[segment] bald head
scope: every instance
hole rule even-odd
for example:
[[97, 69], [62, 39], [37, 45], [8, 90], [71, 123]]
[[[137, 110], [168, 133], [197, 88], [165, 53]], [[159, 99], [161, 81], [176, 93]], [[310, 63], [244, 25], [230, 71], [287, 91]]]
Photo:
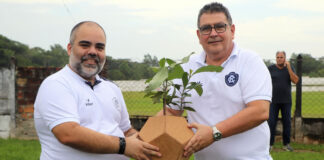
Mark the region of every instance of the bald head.
[[91, 21], [83, 21], [79, 23], [74, 26], [71, 31], [70, 36], [70, 44], [72, 45], [74, 42], [76, 35], [77, 32], [80, 27], [84, 25], [88, 25], [92, 26], [90, 25], [95, 25], [99, 27], [100, 27], [103, 32], [106, 38], [106, 35], [104, 30], [98, 23]]

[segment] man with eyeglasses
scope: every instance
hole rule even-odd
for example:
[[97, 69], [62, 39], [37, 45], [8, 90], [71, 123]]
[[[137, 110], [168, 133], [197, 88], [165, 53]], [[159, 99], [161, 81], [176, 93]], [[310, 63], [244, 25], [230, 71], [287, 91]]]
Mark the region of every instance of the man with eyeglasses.
[[[208, 72], [197, 74], [192, 77], [192, 81], [200, 81], [203, 85], [204, 92], [201, 97], [194, 92], [190, 93], [192, 96], [185, 100], [193, 103], [189, 106], [194, 108], [197, 112], [187, 111], [189, 125], [196, 133], [184, 148], [184, 156], [188, 157], [195, 151], [195, 160], [227, 160], [231, 159], [240, 160], [270, 160], [272, 159], [269, 153], [269, 144], [270, 134], [269, 127], [266, 120], [269, 118], [269, 107], [272, 95], [272, 91], [271, 78], [268, 70], [262, 59], [254, 52], [240, 48], [237, 44], [233, 42], [235, 30], [235, 26], [232, 22], [230, 14], [227, 8], [219, 3], [215, 2], [205, 5], [200, 11], [198, 17], [198, 26], [197, 35], [204, 50], [201, 54], [191, 56], [189, 62], [183, 65], [184, 71], [195, 70], [203, 66], [209, 65], [222, 66], [223, 69], [221, 73]], [[174, 115], [180, 115], [184, 112], [175, 106], [170, 105], [167, 109], [167, 114]]]

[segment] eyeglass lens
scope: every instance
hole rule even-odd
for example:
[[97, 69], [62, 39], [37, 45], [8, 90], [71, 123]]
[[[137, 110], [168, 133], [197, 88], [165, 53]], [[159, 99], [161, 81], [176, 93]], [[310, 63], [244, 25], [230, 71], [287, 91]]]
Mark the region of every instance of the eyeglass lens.
[[212, 25], [214, 26], [210, 25], [205, 25], [201, 27], [200, 28], [200, 32], [203, 34], [210, 34], [212, 30], [213, 27], [217, 33], [222, 33], [226, 31], [226, 28], [227, 24], [223, 23], [219, 23], [217, 24]]

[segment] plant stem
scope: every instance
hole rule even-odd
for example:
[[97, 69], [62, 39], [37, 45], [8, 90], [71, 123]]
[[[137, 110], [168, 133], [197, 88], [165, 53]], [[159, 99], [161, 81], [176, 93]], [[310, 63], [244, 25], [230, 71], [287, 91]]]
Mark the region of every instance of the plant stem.
[[165, 117], [166, 113], [166, 98], [167, 84], [167, 79], [164, 83], [163, 81], [163, 91], [165, 94], [163, 96], [163, 114]]
[[[184, 101], [185, 97], [184, 94], [188, 92], [190, 90], [187, 90], [187, 86], [189, 85], [185, 86], [184, 85], [182, 92], [181, 91], [180, 104], [180, 110], [183, 110]], [[188, 82], [189, 84], [192, 75], [190, 74], [192, 73], [189, 73], [188, 78]]]

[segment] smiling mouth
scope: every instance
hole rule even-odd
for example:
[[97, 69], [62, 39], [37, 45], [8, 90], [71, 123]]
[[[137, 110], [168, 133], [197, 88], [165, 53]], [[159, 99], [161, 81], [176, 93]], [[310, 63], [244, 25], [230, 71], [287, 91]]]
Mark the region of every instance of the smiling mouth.
[[220, 41], [208, 41], [208, 44], [215, 44], [219, 42], [222, 42]]
[[83, 62], [85, 62], [91, 65], [94, 65], [98, 63], [97, 60], [93, 59], [88, 59]]

